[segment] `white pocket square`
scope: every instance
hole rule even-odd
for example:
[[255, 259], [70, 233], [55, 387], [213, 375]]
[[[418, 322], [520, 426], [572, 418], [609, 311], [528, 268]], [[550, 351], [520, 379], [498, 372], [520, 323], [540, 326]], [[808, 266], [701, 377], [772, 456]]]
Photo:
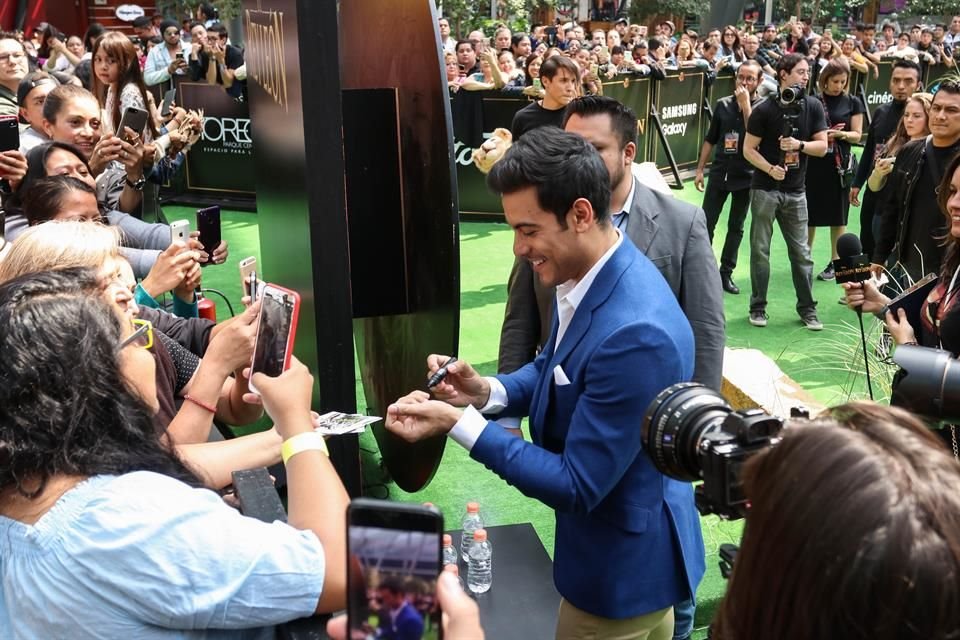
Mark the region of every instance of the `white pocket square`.
[[568, 378], [560, 365], [558, 365], [554, 368], [553, 372], [555, 384], [558, 386], [563, 386], [571, 384]]

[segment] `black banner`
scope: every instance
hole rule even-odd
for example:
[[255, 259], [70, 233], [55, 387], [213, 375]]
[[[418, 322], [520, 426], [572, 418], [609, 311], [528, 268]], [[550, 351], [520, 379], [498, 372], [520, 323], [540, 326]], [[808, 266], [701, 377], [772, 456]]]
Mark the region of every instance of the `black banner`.
[[203, 110], [204, 124], [202, 137], [188, 152], [186, 162], [187, 189], [199, 191], [231, 192], [254, 195], [255, 191], [255, 177], [252, 151], [253, 147], [249, 109], [246, 103], [236, 101], [225, 92], [222, 87], [205, 83], [179, 82], [177, 103], [187, 109]]
[[603, 94], [616, 99], [633, 110], [636, 114], [638, 119], [637, 134], [637, 148], [636, 163], [648, 162], [650, 155], [649, 116], [651, 112], [652, 100], [652, 81], [649, 77], [637, 78], [631, 75], [616, 76], [613, 81], [603, 83]]
[[[705, 74], [701, 71], [670, 73], [665, 80], [656, 83], [656, 109], [666, 138], [678, 167], [682, 169], [696, 164], [702, 142], [701, 127], [703, 118], [704, 86]], [[651, 156], [659, 169], [663, 170], [669, 167], [666, 152], [660, 143], [658, 136], [653, 134], [653, 152]]]

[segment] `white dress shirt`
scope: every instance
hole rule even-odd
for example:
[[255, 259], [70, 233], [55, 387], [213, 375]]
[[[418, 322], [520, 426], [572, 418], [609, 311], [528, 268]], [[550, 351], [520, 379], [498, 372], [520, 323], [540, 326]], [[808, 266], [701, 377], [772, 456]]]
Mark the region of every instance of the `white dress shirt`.
[[[554, 352], [561, 341], [577, 309], [584, 299], [598, 274], [623, 242], [624, 234], [616, 227], [617, 240], [601, 257], [579, 281], [570, 280], [558, 286], [556, 291], [559, 323], [556, 345], [552, 345]], [[488, 401], [479, 411], [472, 406], [468, 406], [460, 418], [448, 434], [454, 441], [470, 451], [482, 432], [488, 425], [487, 420], [480, 413], [496, 414], [503, 410], [508, 404], [507, 392], [502, 383], [495, 377], [485, 377], [490, 386]], [[628, 200], [632, 200], [633, 190]]]

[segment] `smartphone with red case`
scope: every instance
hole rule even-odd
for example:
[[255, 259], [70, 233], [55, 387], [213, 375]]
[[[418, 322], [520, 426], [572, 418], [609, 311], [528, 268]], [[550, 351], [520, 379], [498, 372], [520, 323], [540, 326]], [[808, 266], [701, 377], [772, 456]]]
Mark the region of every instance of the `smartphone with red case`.
[[252, 381], [254, 373], [259, 372], [272, 377], [277, 377], [289, 368], [293, 351], [301, 297], [294, 291], [271, 284], [263, 284], [261, 291], [261, 307], [259, 312], [255, 345], [251, 368], [249, 386], [252, 392], [258, 393]]

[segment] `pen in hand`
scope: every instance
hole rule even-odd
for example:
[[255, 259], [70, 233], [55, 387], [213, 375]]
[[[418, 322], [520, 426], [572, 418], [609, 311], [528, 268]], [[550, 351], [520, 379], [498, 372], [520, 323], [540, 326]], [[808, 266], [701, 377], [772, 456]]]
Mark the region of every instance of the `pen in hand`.
[[427, 388], [431, 389], [439, 384], [448, 375], [448, 366], [457, 361], [456, 356], [452, 356], [427, 380]]

